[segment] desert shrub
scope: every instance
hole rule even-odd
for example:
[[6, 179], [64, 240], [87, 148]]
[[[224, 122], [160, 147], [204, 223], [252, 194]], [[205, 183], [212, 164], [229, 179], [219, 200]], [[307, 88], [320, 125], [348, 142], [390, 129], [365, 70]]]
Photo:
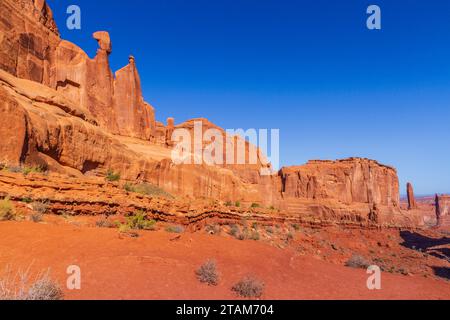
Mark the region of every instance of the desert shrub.
[[254, 231], [250, 233], [249, 238], [250, 239], [255, 241], [259, 241], [260, 239], [260, 235], [258, 231]]
[[32, 214], [31, 213], [30, 219], [32, 222], [37, 223], [42, 222], [43, 220], [43, 215], [41, 213], [37, 212], [36, 212]]
[[292, 227], [295, 231], [299, 231], [300, 229], [300, 225], [298, 224], [293, 224], [291, 225]]
[[114, 228], [118, 225], [116, 223], [111, 221], [108, 219], [101, 219], [96, 222], [96, 226], [100, 228]]
[[179, 234], [184, 232], [184, 228], [181, 226], [168, 226], [166, 229], [167, 232], [172, 233], [177, 233]]
[[266, 232], [270, 234], [273, 234], [274, 232], [273, 227], [269, 227], [271, 226], [267, 227], [266, 228]]
[[293, 240], [294, 238], [294, 237], [293, 233], [289, 232], [288, 232], [286, 236], [286, 240], [289, 241]]
[[43, 201], [35, 201], [37, 202], [33, 202], [31, 206], [32, 206], [33, 211], [37, 213], [43, 214], [47, 213], [49, 206], [47, 202]]
[[128, 192], [138, 193], [144, 195], [152, 196], [157, 197], [162, 197], [173, 198], [173, 196], [162, 189], [154, 185], [147, 183], [138, 184], [134, 185], [129, 183], [124, 184], [124, 189]]
[[241, 207], [241, 203], [238, 201], [235, 202], [235, 207], [239, 207], [237, 208]]
[[220, 225], [215, 224], [213, 225], [209, 225], [211, 224], [207, 225], [205, 229], [208, 234], [215, 235], [219, 235], [221, 233], [221, 229]]
[[6, 168], [8, 172], [13, 173], [22, 173], [22, 168], [18, 166], [10, 166], [12, 167], [8, 167]]
[[232, 287], [232, 291], [234, 291], [239, 297], [248, 298], [259, 298], [263, 295], [264, 289], [264, 283], [257, 279], [253, 277], [247, 276]]
[[50, 278], [49, 272], [40, 275], [33, 281], [31, 281], [28, 272], [24, 273], [19, 273], [15, 277], [11, 277], [9, 272], [0, 279], [0, 300], [27, 300], [40, 301], [59, 300], [63, 300], [64, 296], [63, 292], [57, 282]]
[[205, 283], [211, 286], [217, 286], [219, 281], [219, 274], [217, 270], [217, 266], [215, 261], [211, 260], [209, 260], [201, 266], [196, 272], [197, 279], [202, 283]]
[[153, 230], [155, 229], [156, 221], [154, 220], [147, 220], [146, 217], [145, 213], [142, 211], [137, 211], [134, 216], [127, 217], [127, 224], [131, 229], [136, 230]]
[[270, 206], [269, 209], [270, 210], [274, 211], [275, 210], [277, 209], [273, 206]]
[[26, 166], [22, 167], [22, 172], [25, 176], [30, 174], [33, 173], [41, 174], [46, 172], [46, 168], [45, 168], [41, 166], [34, 166], [28, 167], [30, 166]]
[[106, 180], [111, 182], [115, 182], [120, 180], [121, 176], [120, 173], [117, 173], [112, 170], [108, 170], [106, 176]]
[[363, 257], [359, 255], [355, 254], [344, 264], [348, 267], [355, 268], [360, 268], [367, 269], [370, 265], [370, 263]]
[[230, 226], [230, 229], [229, 234], [234, 237], [237, 237], [240, 232], [240, 230], [238, 226], [234, 224]]
[[229, 207], [233, 206], [233, 203], [231, 201], [227, 201], [225, 204], [225, 206]]
[[16, 215], [15, 208], [13, 204], [8, 197], [0, 201], [0, 221], [9, 221], [14, 220], [16, 219]]
[[251, 208], [260, 208], [260, 205], [257, 203], [252, 203], [251, 206]]
[[28, 204], [31, 204], [33, 201], [31, 198], [27, 197], [23, 198], [22, 197], [21, 202]]

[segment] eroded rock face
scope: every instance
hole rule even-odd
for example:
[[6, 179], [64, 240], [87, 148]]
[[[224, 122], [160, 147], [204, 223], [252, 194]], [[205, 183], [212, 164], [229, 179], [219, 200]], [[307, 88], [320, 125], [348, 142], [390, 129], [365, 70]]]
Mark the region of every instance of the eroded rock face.
[[303, 198], [316, 200], [325, 199], [335, 199], [345, 204], [360, 203], [376, 204], [380, 205], [397, 207], [399, 204], [399, 184], [396, 170], [390, 167], [382, 165], [375, 161], [366, 159], [354, 158], [336, 161], [311, 161], [307, 164], [303, 166], [284, 168], [279, 172], [282, 180], [282, 193], [285, 198]]
[[54, 50], [60, 41], [58, 30], [54, 21], [52, 12], [44, 0], [0, 0], [0, 69], [4, 70], [18, 77], [31, 80], [48, 85], [50, 85], [52, 76], [52, 65], [54, 61]]
[[[0, 0], [0, 97], [0, 140], [1, 163], [9, 165], [29, 164], [46, 166], [52, 171], [72, 176], [95, 175], [102, 176], [110, 169], [121, 174], [122, 181], [140, 182], [147, 181], [159, 186], [171, 193], [197, 199], [201, 198], [225, 201], [240, 201], [246, 209], [253, 203], [279, 208], [280, 212], [319, 224], [323, 221], [338, 221], [355, 225], [394, 225], [401, 213], [399, 207], [399, 188], [396, 170], [372, 160], [355, 158], [338, 161], [312, 161], [302, 166], [283, 168], [277, 175], [261, 176], [261, 169], [271, 169], [257, 149], [255, 164], [238, 164], [236, 147], [241, 142], [244, 146], [244, 158], [248, 159], [256, 148], [242, 138], [234, 137], [230, 140], [224, 130], [205, 119], [195, 119], [176, 125], [173, 118], [168, 119], [167, 126], [155, 121], [154, 109], [143, 99], [140, 79], [134, 58], [130, 56], [128, 65], [116, 72], [114, 77], [107, 58], [113, 49], [108, 32], [97, 32], [93, 35], [99, 45], [96, 57], [91, 60], [82, 49], [71, 43], [60, 39], [49, 8], [43, 0], [24, 0], [18, 1]], [[196, 121], [203, 125], [203, 132], [213, 128], [219, 137], [224, 137], [223, 143], [217, 148], [223, 149], [223, 164], [209, 165], [195, 162], [195, 155], [192, 164], [175, 165], [171, 158], [172, 134], [178, 128], [194, 134]], [[192, 140], [192, 149], [198, 148], [203, 152], [210, 142]], [[234, 142], [234, 148], [233, 165], [227, 162], [227, 147]]]
[[411, 183], [408, 183], [407, 186], [407, 190], [408, 206], [408, 210], [412, 210], [417, 209], [417, 204], [415, 199], [413, 187]]
[[435, 199], [436, 205], [436, 216], [439, 223], [446, 217], [450, 216], [450, 195], [436, 195], [436, 201]]
[[148, 140], [154, 138], [156, 127], [154, 109], [143, 100], [140, 81], [134, 58], [130, 58], [130, 63], [116, 73], [115, 80], [109, 64], [109, 54], [113, 51], [109, 33], [104, 31], [95, 32], [93, 36], [98, 42], [99, 48], [94, 59], [90, 59], [82, 49], [72, 43], [60, 39], [59, 34], [50, 9], [44, 0], [24, 0], [18, 1], [0, 0], [0, 68], [17, 77], [41, 83], [55, 89], [71, 100], [89, 110], [96, 119], [97, 124], [112, 133]]

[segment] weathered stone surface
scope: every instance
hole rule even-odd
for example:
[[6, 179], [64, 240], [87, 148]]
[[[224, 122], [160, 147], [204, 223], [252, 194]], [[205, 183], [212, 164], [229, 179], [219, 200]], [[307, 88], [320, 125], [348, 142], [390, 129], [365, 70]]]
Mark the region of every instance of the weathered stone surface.
[[[254, 203], [278, 208], [283, 214], [313, 221], [339, 221], [345, 224], [372, 225], [393, 225], [399, 221], [413, 221], [411, 215], [405, 220], [399, 208], [399, 188], [396, 170], [372, 160], [356, 158], [337, 161], [312, 161], [302, 166], [284, 168], [277, 174], [263, 177], [261, 170], [270, 170], [270, 165], [256, 147], [238, 136], [229, 136], [224, 130], [205, 119], [194, 119], [175, 125], [174, 119], [168, 118], [167, 126], [155, 121], [154, 109], [142, 98], [141, 83], [134, 58], [130, 57], [128, 65], [116, 72], [114, 77], [107, 58], [113, 49], [108, 32], [97, 32], [93, 35], [100, 45], [95, 59], [90, 59], [82, 49], [69, 42], [60, 40], [54, 23], [44, 1], [23, 1], [0, 0], [0, 68], [6, 71], [0, 71], [0, 140], [1, 163], [11, 165], [44, 165], [51, 171], [73, 176], [93, 175], [103, 176], [110, 169], [121, 174], [122, 180], [134, 182], [147, 181], [159, 186], [171, 193], [193, 199], [238, 201], [247, 209]], [[215, 130], [215, 138], [223, 138], [215, 150], [223, 150], [220, 163], [206, 164], [195, 154], [190, 155], [193, 164], [175, 164], [171, 158], [172, 134], [177, 129], [187, 130], [194, 139], [195, 125], [200, 122], [204, 133], [209, 129]], [[213, 137], [192, 140], [192, 153], [199, 148], [201, 154], [210, 147]], [[238, 147], [242, 143], [244, 163], [238, 162]], [[251, 154], [256, 154], [255, 161], [249, 165]]]
[[51, 81], [52, 73], [52, 65], [54, 61], [54, 51], [60, 40], [58, 30], [53, 19], [52, 11], [44, 1], [22, 0], [2, 0], [0, 3], [0, 69], [4, 70], [18, 77], [31, 80], [49, 85]]
[[408, 206], [408, 210], [412, 210], [417, 209], [417, 204], [415, 199], [413, 187], [411, 183], [407, 183], [407, 190]]
[[399, 203], [399, 184], [396, 170], [372, 160], [357, 158], [335, 161], [311, 161], [307, 164], [302, 166], [283, 168], [280, 173], [282, 181], [282, 193], [285, 198], [302, 198], [318, 200], [323, 199], [335, 199], [345, 204], [358, 203], [376, 204], [381, 205], [398, 207]]
[[140, 78], [136, 66], [134, 57], [130, 56], [128, 65], [116, 72], [114, 83], [114, 108], [117, 119], [118, 129], [118, 134], [133, 137], [149, 140], [155, 136], [156, 125], [154, 111], [153, 107], [143, 101]]
[[436, 215], [438, 222], [438, 224], [441, 224], [442, 220], [450, 215], [450, 195], [436, 195], [435, 199], [436, 211]]

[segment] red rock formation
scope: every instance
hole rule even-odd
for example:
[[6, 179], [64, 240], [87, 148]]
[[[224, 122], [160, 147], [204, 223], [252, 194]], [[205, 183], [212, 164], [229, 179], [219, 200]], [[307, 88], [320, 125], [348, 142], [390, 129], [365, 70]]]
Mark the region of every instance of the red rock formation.
[[0, 0], [0, 69], [4, 70], [20, 78], [28, 79], [49, 85], [51, 81], [52, 73], [52, 65], [54, 61], [54, 49], [60, 41], [57, 27], [53, 19], [52, 11], [43, 0]]
[[[205, 119], [194, 119], [175, 126], [173, 119], [168, 119], [167, 126], [156, 122], [153, 108], [143, 101], [140, 79], [134, 59], [130, 58], [128, 65], [117, 72], [114, 79], [108, 60], [112, 47], [108, 32], [97, 32], [93, 35], [99, 45], [96, 57], [91, 60], [82, 49], [69, 42], [60, 40], [49, 10], [43, 1], [22, 0], [18, 2], [0, 0], [0, 68], [6, 71], [0, 71], [0, 140], [1, 163], [11, 165], [29, 164], [47, 166], [50, 170], [74, 176], [91, 175], [104, 175], [109, 168], [120, 173], [123, 180], [152, 182], [172, 193], [189, 197], [241, 202], [247, 207], [254, 202], [269, 206], [273, 205], [287, 213], [314, 220], [370, 225], [377, 224], [392, 225], [402, 216], [399, 207], [399, 188], [396, 170], [372, 160], [355, 158], [337, 161], [312, 161], [303, 166], [283, 168], [278, 175], [262, 176], [261, 169], [271, 169], [256, 149], [256, 162], [247, 164], [256, 147], [239, 137], [230, 137], [224, 130]], [[193, 134], [196, 122], [201, 122], [204, 132], [212, 128], [224, 140], [218, 148], [223, 148], [223, 164], [196, 164], [194, 156], [192, 164], [175, 165], [171, 159], [170, 138], [175, 129], [184, 129]], [[245, 164], [236, 164], [238, 142], [245, 146]], [[204, 151], [211, 141], [193, 139], [192, 146]], [[227, 162], [228, 155], [234, 160], [234, 165]], [[232, 155], [227, 154], [228, 150], [234, 150]]]
[[373, 203], [381, 205], [398, 207], [399, 203], [399, 185], [396, 170], [392, 168], [367, 159], [352, 158], [350, 159], [335, 161], [311, 161], [307, 164], [302, 166], [283, 168], [280, 173], [282, 181], [282, 193], [285, 198], [302, 198], [318, 200], [321, 199], [334, 199], [346, 204], [357, 203]]
[[118, 127], [118, 134], [133, 137], [149, 140], [155, 136], [156, 125], [153, 107], [143, 101], [140, 79], [136, 66], [134, 57], [130, 56], [128, 65], [116, 72], [114, 83], [114, 106]]
[[448, 216], [450, 215], [450, 195], [436, 195], [435, 200], [436, 212], [436, 216], [438, 223], [438, 225], [441, 225], [443, 220]]
[[155, 136], [156, 123], [153, 108], [143, 100], [139, 76], [135, 65], [134, 58], [130, 58], [130, 64], [117, 72], [115, 80], [109, 65], [109, 54], [113, 51], [109, 34], [103, 31], [94, 33], [93, 37], [99, 42], [99, 48], [94, 59], [90, 59], [82, 49], [71, 43], [60, 39], [56, 25], [53, 20], [52, 12], [44, 0], [22, 0], [17, 3], [10, 0], [1, 0], [0, 5], [0, 68], [18, 77], [35, 81], [46, 85], [59, 91], [66, 97], [90, 111], [100, 126], [112, 133], [148, 140]]
[[412, 210], [417, 209], [417, 205], [414, 194], [413, 187], [411, 183], [407, 183], [407, 190], [408, 206], [408, 210]]

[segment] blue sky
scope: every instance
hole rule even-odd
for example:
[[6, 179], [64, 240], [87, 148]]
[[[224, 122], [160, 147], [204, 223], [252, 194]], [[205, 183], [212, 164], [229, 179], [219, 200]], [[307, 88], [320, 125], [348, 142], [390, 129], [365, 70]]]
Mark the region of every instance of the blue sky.
[[[49, 0], [63, 38], [77, 43], [93, 58], [98, 44], [90, 36], [94, 31], [105, 30], [110, 32], [113, 44], [111, 66], [114, 71], [127, 64], [129, 54], [134, 54], [140, 72], [145, 99], [156, 108], [158, 120], [164, 121], [169, 116], [175, 116], [177, 123], [195, 117], [205, 117], [225, 128], [279, 128], [281, 137], [280, 158], [282, 165], [302, 164], [311, 159], [334, 159], [356, 156], [372, 158], [398, 168], [403, 194], [407, 180], [413, 182], [417, 194], [450, 193], [450, 1], [436, 0], [344, 1], [302, 0], [214, 0], [133, 0], [125, 1]], [[380, 5], [382, 12], [382, 31], [371, 31], [366, 28], [366, 9], [371, 4]], [[82, 12], [82, 30], [74, 31], [66, 29], [66, 7], [71, 4], [79, 5]]]

